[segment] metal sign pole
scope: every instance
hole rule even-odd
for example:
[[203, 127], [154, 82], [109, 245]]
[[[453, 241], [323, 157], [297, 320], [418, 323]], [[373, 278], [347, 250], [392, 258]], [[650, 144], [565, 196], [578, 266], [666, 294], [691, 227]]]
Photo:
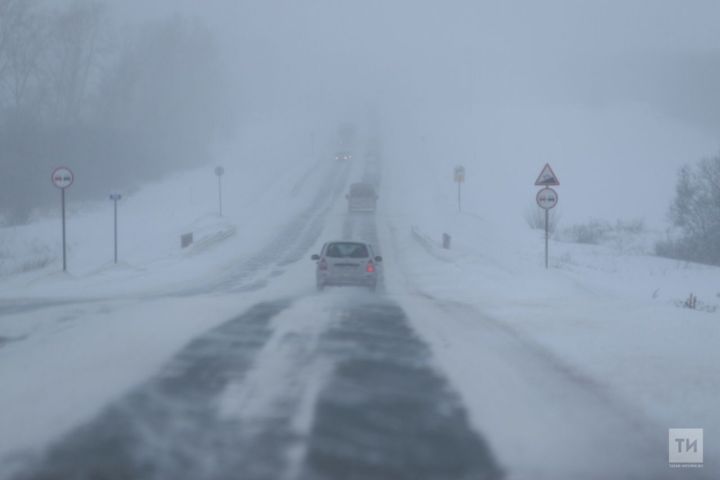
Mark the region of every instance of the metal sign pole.
[[218, 199], [219, 211], [219, 215], [221, 218], [223, 214], [222, 195], [222, 187], [221, 178], [225, 171], [222, 166], [217, 166], [214, 171], [218, 179]]
[[462, 212], [461, 193], [461, 185], [464, 181], [465, 177], [465, 168], [460, 165], [455, 167], [454, 172], [454, 179], [458, 185], [458, 195], [457, 193], [458, 201], [458, 212]]
[[557, 192], [549, 186], [559, 186], [560, 182], [549, 164], [546, 163], [536, 181], [535, 186], [544, 187], [536, 194], [536, 200], [539, 206], [545, 210], [545, 268], [549, 269], [549, 210], [556, 207], [558, 200]]
[[545, 266], [547, 270], [549, 262], [548, 260], [549, 254], [549, 211], [547, 208], [545, 211]]
[[65, 190], [73, 184], [74, 180], [74, 175], [71, 170], [65, 167], [59, 167], [52, 170], [51, 179], [53, 185], [61, 190], [61, 201], [62, 223], [62, 240], [63, 272], [67, 271], [67, 259], [66, 236], [66, 211]]
[[221, 218], [223, 214], [222, 199], [222, 189], [221, 176], [218, 176], [218, 182], [219, 202], [219, 214]]
[[461, 212], [461, 186], [462, 182], [458, 181], [458, 211]]
[[122, 195], [118, 193], [113, 193], [108, 197], [115, 203], [113, 204], [114, 210], [114, 263], [117, 264], [118, 262], [118, 202], [122, 197]]
[[118, 214], [117, 205], [117, 200], [115, 197], [114, 202], [114, 263], [117, 264], [118, 262], [118, 225], [117, 218]]
[[65, 197], [65, 188], [61, 188], [61, 198], [62, 220], [62, 239], [63, 261], [63, 272], [67, 271], [66, 250], [66, 220]]

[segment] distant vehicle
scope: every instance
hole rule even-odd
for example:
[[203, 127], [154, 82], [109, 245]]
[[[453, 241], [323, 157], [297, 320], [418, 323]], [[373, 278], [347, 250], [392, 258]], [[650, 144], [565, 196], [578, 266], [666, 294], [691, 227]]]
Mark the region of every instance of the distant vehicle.
[[352, 158], [352, 154], [348, 152], [338, 152], [335, 157], [337, 161], [338, 160], [345, 160], [343, 161], [351, 160]]
[[319, 255], [312, 255], [311, 259], [317, 262], [316, 273], [316, 284], [318, 291], [322, 291], [326, 286], [360, 286], [369, 288], [371, 291], [375, 291], [378, 283], [378, 263], [382, 262], [382, 257], [375, 255], [373, 248], [370, 244], [353, 241], [335, 241], [325, 243]]
[[352, 212], [359, 211], [373, 212], [376, 210], [377, 196], [374, 186], [371, 183], [355, 183], [350, 186], [350, 190], [346, 197], [348, 201], [348, 211]]

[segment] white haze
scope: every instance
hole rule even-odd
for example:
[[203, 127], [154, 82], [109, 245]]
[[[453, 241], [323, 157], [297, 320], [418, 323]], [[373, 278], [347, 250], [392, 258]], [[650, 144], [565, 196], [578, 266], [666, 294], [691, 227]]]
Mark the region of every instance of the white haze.
[[177, 13], [200, 17], [218, 36], [234, 76], [240, 141], [245, 127], [266, 125], [268, 149], [285, 139], [301, 152], [312, 133], [328, 142], [337, 123], [351, 121], [368, 131], [381, 130], [388, 150], [387, 162], [399, 155], [414, 156], [417, 167], [447, 180], [448, 191], [452, 193], [451, 168], [457, 164], [467, 165], [467, 207], [478, 212], [491, 208], [506, 216], [519, 219], [523, 210], [533, 203], [533, 180], [545, 162], [551, 162], [560, 178], [561, 211], [564, 221], [645, 217], [652, 225], [662, 225], [674, 191], [675, 176], [679, 166], [716, 153], [720, 128], [720, 106], [714, 90], [720, 75], [720, 35], [716, 26], [720, 5], [713, 1], [459, 1], [361, 1], [315, 0], [232, 1], [228, 0], [147, 2], [135, 0], [113, 5], [128, 21]]

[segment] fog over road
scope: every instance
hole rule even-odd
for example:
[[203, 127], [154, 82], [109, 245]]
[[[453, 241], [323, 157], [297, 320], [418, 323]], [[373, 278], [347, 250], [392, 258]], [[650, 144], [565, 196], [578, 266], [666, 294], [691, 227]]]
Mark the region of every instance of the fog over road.
[[[398, 296], [387, 290], [382, 280], [376, 294], [354, 289], [333, 289], [320, 293], [261, 300], [219, 326], [195, 338], [145, 382], [108, 404], [96, 417], [60, 438], [43, 453], [27, 459], [12, 480], [179, 479], [484, 479], [515, 478], [515, 464], [503, 465], [494, 454], [493, 443], [502, 439], [487, 438], [477, 419], [472, 419], [454, 382], [458, 372], [443, 372], [425, 338], [433, 333], [415, 328], [411, 318], [433, 317], [433, 322], [481, 325], [481, 337], [467, 339], [476, 343], [477, 355], [466, 366], [475, 373], [480, 394], [491, 399], [502, 397], [514, 414], [489, 420], [496, 432], [498, 422], [507, 424], [511, 435], [523, 435], [524, 429], [548, 428], [549, 446], [534, 446], [535, 462], [558, 462], [537, 478], [565, 478], [589, 472], [620, 478], [663, 478], [669, 474], [651, 437], [657, 433], [637, 413], [618, 402], [599, 385], [525, 338], [470, 307], [415, 292]], [[327, 171], [324, 183], [302, 214], [257, 253], [228, 266], [221, 275], [197, 289], [185, 288], [172, 294], [189, 297], [202, 294], [256, 295], [290, 265], [308, 261], [312, 246], [335, 237], [373, 243], [385, 256], [384, 276], [401, 277], [392, 226], [372, 213], [331, 214], [353, 176], [351, 166], [339, 164]], [[563, 465], [554, 443], [572, 445], [585, 468]], [[7, 307], [19, 309], [46, 308], [53, 303]], [[487, 413], [493, 417], [492, 401]]]
[[[720, 411], [715, 404], [720, 392], [720, 157], [719, 152], [720, 2], [527, 0], [392, 1], [82, 0], [0, 0], [0, 188], [0, 480], [571, 480], [720, 478]], [[557, 173], [553, 182], [535, 182], [544, 164]], [[553, 186], [553, 202], [537, 202], [540, 187]], [[361, 277], [366, 288], [336, 286]], [[699, 439], [704, 460], [689, 446]]]
[[[465, 409], [446, 378], [432, 365], [430, 349], [411, 328], [404, 312], [393, 300], [382, 295], [329, 292], [308, 298], [281, 299], [259, 304], [189, 343], [158, 375], [106, 408], [98, 417], [58, 441], [37, 464], [15, 478], [20, 479], [277, 479], [281, 478], [324, 479], [353, 478], [394, 479], [490, 479], [503, 477], [485, 439], [470, 426]], [[341, 224], [343, 237], [377, 243], [374, 214], [348, 214]], [[287, 254], [287, 244], [278, 239], [276, 252], [265, 252], [262, 258], [275, 260]]]

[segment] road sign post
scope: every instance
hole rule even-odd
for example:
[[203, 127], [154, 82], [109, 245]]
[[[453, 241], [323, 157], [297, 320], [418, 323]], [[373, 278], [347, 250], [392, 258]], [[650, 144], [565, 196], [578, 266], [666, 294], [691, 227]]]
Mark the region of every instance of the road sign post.
[[59, 167], [52, 171], [51, 180], [54, 185], [61, 190], [62, 231], [62, 241], [63, 263], [63, 271], [67, 271], [66, 240], [66, 218], [65, 195], [65, 190], [73, 184], [74, 180], [74, 176], [71, 170], [65, 167]]
[[116, 193], [110, 195], [110, 199], [114, 202], [114, 263], [117, 264], [118, 262], [118, 212], [117, 205], [118, 201], [122, 198], [122, 195]]
[[549, 269], [549, 211], [557, 206], [558, 200], [558, 196], [556, 191], [548, 187], [560, 185], [559, 181], [549, 164], [546, 164], [537, 179], [534, 185], [545, 187], [538, 191], [536, 197], [537, 205], [545, 211], [545, 268]]
[[545, 211], [545, 265], [546, 271], [549, 267], [549, 211], [547, 208]]
[[465, 179], [465, 168], [462, 166], [456, 166], [454, 170], [454, 180], [458, 186], [458, 211], [460, 212], [462, 211], [461, 206], [462, 206], [461, 201], [461, 186]]
[[223, 213], [222, 190], [222, 185], [221, 180], [222, 176], [225, 172], [223, 166], [219, 166], [215, 168], [215, 174], [218, 179], [218, 190], [219, 212], [219, 216], [222, 217]]

